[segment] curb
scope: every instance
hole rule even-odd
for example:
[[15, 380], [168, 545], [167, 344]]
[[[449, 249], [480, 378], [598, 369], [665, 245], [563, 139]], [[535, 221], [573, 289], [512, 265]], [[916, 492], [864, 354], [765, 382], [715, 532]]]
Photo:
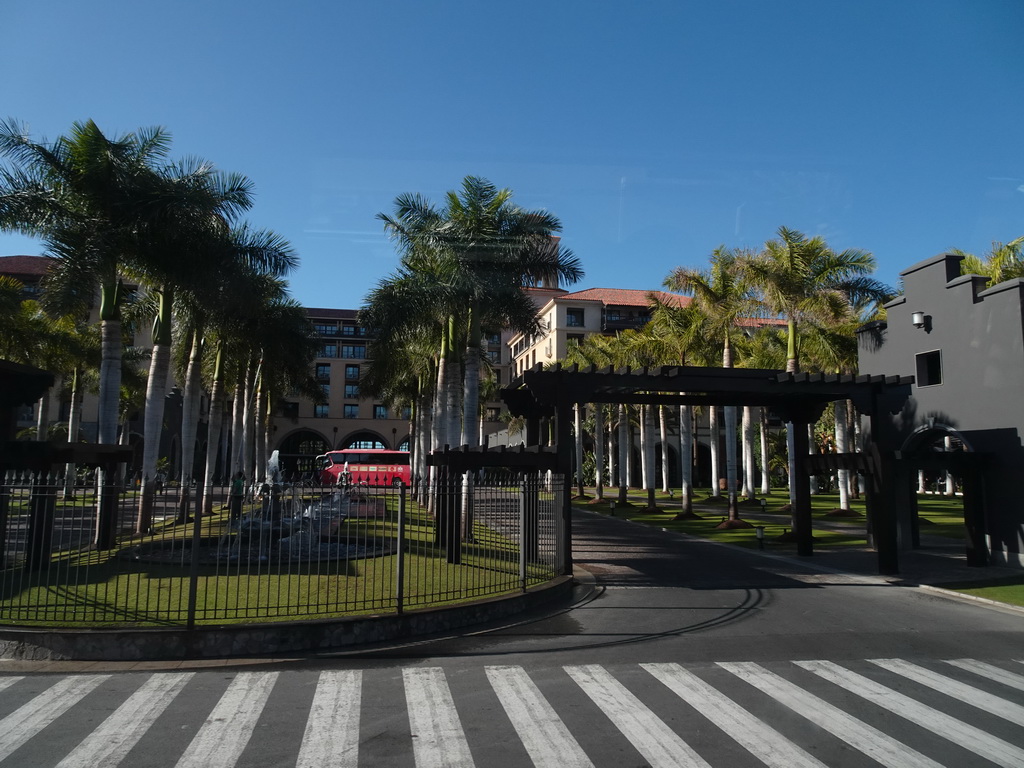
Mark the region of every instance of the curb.
[[416, 610], [394, 615], [378, 615], [353, 618], [213, 626], [193, 629], [44, 629], [24, 627], [0, 627], [0, 660], [29, 662], [38, 661], [131, 662], [175, 662], [284, 654], [354, 650], [361, 646], [405, 640], [442, 633], [499, 620], [570, 599], [574, 588], [574, 576], [559, 576], [546, 583], [509, 596], [494, 597], [449, 607]]

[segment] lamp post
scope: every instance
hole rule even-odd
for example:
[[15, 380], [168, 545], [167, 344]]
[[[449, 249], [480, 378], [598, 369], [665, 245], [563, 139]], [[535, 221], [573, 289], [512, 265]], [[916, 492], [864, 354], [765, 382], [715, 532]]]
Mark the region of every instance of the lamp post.
[[755, 527], [755, 534], [757, 541], [759, 550], [764, 550], [764, 542], [765, 526], [759, 525]]

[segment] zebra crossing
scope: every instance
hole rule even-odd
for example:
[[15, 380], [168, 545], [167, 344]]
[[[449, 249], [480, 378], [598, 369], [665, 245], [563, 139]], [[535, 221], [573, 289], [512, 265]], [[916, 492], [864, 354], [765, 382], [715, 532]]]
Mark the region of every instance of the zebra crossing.
[[193, 671], [0, 677], [0, 766], [111, 768], [118, 765], [229, 768], [236, 766], [350, 767], [372, 765], [456, 768], [523, 766], [578, 768], [643, 765], [658, 768], [761, 765], [776, 768], [877, 765], [905, 768], [949, 766], [1024, 766], [1024, 662], [963, 659], [912, 661], [894, 658], [836, 661], [586, 664], [531, 669], [513, 665], [264, 671]]

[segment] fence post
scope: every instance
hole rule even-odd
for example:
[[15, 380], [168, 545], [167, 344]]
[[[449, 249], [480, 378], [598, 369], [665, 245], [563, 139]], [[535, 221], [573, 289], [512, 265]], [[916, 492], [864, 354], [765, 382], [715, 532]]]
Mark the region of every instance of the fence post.
[[27, 570], [38, 570], [49, 564], [51, 557], [56, 497], [56, 488], [47, 484], [49, 479], [40, 471], [32, 478], [29, 505], [29, 515], [25, 563]]
[[519, 510], [519, 577], [522, 591], [526, 592], [527, 586], [527, 543], [526, 539], [527, 527], [527, 482], [524, 476], [520, 481], [518, 512]]
[[[202, 510], [197, 509], [193, 521], [191, 555], [190, 561], [189, 584], [187, 615], [187, 629], [195, 629], [198, 588], [200, 544], [201, 540]], [[208, 488], [207, 493], [211, 492], [213, 488]]]
[[398, 516], [398, 549], [396, 561], [396, 613], [401, 614], [404, 608], [404, 574], [405, 566], [404, 559], [406, 531], [406, 504], [407, 492], [404, 483], [400, 489]]

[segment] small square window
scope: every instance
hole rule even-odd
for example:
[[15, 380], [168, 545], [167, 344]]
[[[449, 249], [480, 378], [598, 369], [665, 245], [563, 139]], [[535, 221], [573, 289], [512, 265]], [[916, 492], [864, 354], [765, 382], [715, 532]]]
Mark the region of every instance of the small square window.
[[357, 365], [345, 365], [345, 376], [346, 380], [353, 381], [359, 381], [360, 367]]
[[315, 404], [314, 407], [314, 418], [327, 418], [329, 415], [329, 406], [325, 404]]
[[567, 327], [584, 327], [584, 309], [567, 309], [566, 314]]
[[942, 371], [941, 352], [938, 350], [922, 353], [916, 355], [916, 382], [918, 387], [942, 385]]
[[374, 419], [388, 419], [388, 410], [385, 405], [376, 404], [374, 407]]
[[354, 404], [344, 404], [343, 417], [347, 419], [353, 419], [358, 418], [358, 405]]

